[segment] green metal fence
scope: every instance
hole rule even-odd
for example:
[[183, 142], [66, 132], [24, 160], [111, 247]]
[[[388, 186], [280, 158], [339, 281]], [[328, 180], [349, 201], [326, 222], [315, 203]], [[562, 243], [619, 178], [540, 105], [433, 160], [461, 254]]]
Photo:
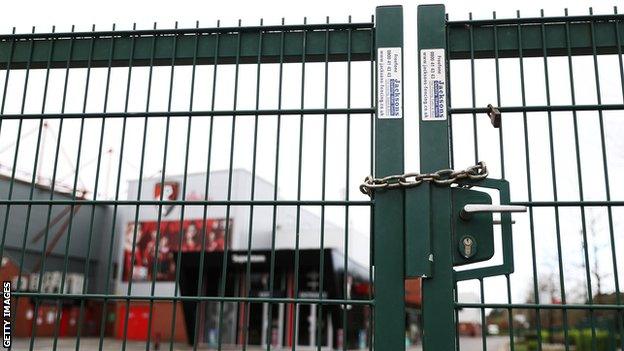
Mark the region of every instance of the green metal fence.
[[[332, 23], [263, 25], [226, 27], [158, 29], [103, 30], [60, 32], [12, 34], [0, 36], [0, 65], [4, 79], [0, 126], [3, 144], [2, 237], [0, 255], [17, 268], [13, 277], [6, 267], [5, 279], [13, 280], [12, 328], [14, 349], [151, 349], [157, 347], [173, 349], [190, 342], [192, 349], [248, 348], [256, 317], [249, 312], [268, 305], [262, 316], [269, 321], [258, 347], [265, 349], [297, 349], [305, 338], [313, 348], [373, 348], [373, 323], [385, 337], [374, 340], [403, 346], [402, 331], [387, 323], [403, 313], [402, 246], [383, 238], [402, 223], [386, 216], [375, 219], [374, 235], [384, 240], [371, 240], [372, 202], [356, 190], [363, 174], [402, 170], [402, 152], [374, 152], [374, 140], [402, 149], [402, 124], [392, 121], [375, 126], [374, 89], [375, 47], [402, 46], [402, 15], [400, 7], [379, 7], [375, 23]], [[188, 219], [194, 210], [199, 211], [201, 241], [193, 259], [183, 251]], [[222, 248], [215, 254], [207, 225], [214, 211], [220, 211]], [[383, 287], [375, 296], [390, 307], [373, 314], [373, 241], [380, 263], [374, 273]], [[145, 340], [132, 340], [137, 328], [133, 321], [142, 316], [132, 307], [139, 302], [148, 304]], [[302, 286], [304, 265], [315, 267], [317, 288]], [[145, 239], [146, 213], [156, 210], [154, 238]], [[218, 318], [215, 338], [205, 327], [213, 316], [203, 312], [211, 303]], [[192, 193], [187, 182], [196, 171], [204, 173], [200, 192]], [[351, 243], [365, 247], [363, 263], [353, 262]], [[282, 212], [292, 214], [293, 228], [280, 233]], [[162, 274], [172, 276], [168, 293], [160, 291]], [[257, 270], [262, 269], [262, 288], [251, 291]], [[392, 194], [376, 200], [400, 209]], [[70, 286], [71, 273], [84, 276], [77, 289]], [[255, 227], [260, 219], [269, 223], [268, 235]], [[301, 326], [314, 315], [313, 335]], [[260, 249], [252, 238], [262, 235], [269, 240]], [[161, 302], [171, 302], [166, 314], [155, 312]], [[283, 255], [284, 245], [276, 247], [285, 235], [292, 244]], [[158, 262], [159, 254], [174, 256], [166, 266]], [[256, 256], [267, 258], [266, 268], [255, 267]], [[232, 245], [243, 228], [245, 244]], [[240, 174], [247, 174], [250, 183], [236, 183]], [[65, 316], [77, 310], [77, 314], [67, 326]], [[141, 246], [144, 239], [151, 247], [151, 255]], [[234, 327], [234, 343], [225, 335]], [[274, 326], [277, 313], [286, 321]], [[181, 328], [186, 333], [185, 342], [178, 339]], [[168, 185], [173, 176], [180, 180], [176, 186]], [[319, 238], [312, 245], [303, 235]], [[227, 176], [213, 180], [222, 168]], [[174, 206], [175, 219], [166, 218]], [[177, 226], [171, 237], [167, 225]], [[245, 197], [234, 191], [244, 186]], [[234, 323], [226, 316], [234, 309]], [[245, 263], [235, 270], [234, 261]], [[308, 229], [313, 218], [316, 229]], [[310, 166], [309, 159], [321, 161]], [[357, 229], [360, 236], [349, 237]], [[316, 249], [316, 256], [305, 253]]]
[[[425, 349], [471, 349], [460, 336], [461, 312], [476, 311], [480, 317], [481, 350], [494, 349], [487, 327], [494, 311], [500, 316], [499, 323], [507, 326], [504, 338], [509, 350], [575, 349], [580, 350], [615, 350], [621, 348], [623, 315], [622, 294], [620, 289], [622, 246], [620, 214], [621, 193], [615, 185], [622, 176], [620, 160], [623, 147], [618, 143], [624, 84], [622, 57], [624, 27], [621, 14], [593, 15], [591, 8], [588, 15], [548, 17], [522, 17], [497, 20], [496, 13], [489, 19], [446, 20], [443, 6], [424, 6], [419, 8], [419, 49], [444, 48], [449, 72], [448, 121], [433, 122], [421, 120], [421, 167], [423, 171], [470, 165], [482, 160], [488, 163], [489, 177], [507, 179], [511, 187], [511, 205], [528, 206], [528, 214], [515, 215], [513, 236], [515, 268], [500, 277], [474, 276], [472, 282], [463, 282], [458, 268], [453, 279], [449, 262], [434, 262], [434, 277], [423, 281]], [[446, 189], [432, 189], [433, 209], [440, 200], [448, 208]], [[433, 237], [434, 256], [446, 255], [445, 247], [436, 249], [436, 245], [448, 243], [448, 238]], [[479, 292], [473, 300], [461, 298], [462, 285]], [[433, 232], [447, 230], [445, 216], [437, 222], [432, 220]], [[496, 130], [495, 115], [502, 121]], [[433, 153], [450, 157], [440, 160]], [[441, 304], [449, 300], [455, 301], [453, 305]], [[529, 317], [519, 321], [519, 315]], [[427, 330], [436, 330], [429, 336]]]
[[[624, 313], [619, 283], [622, 259], [622, 154], [620, 113], [624, 107], [624, 18], [619, 14], [529, 18], [448, 20], [443, 5], [423, 5], [418, 8], [418, 61], [419, 73], [420, 173], [404, 173], [404, 126], [409, 128], [403, 109], [403, 23], [401, 6], [379, 7], [373, 20], [364, 23], [286, 24], [203, 28], [148, 29], [76, 31], [1, 35], [0, 44], [3, 96], [0, 108], [0, 199], [2, 279], [12, 282], [11, 328], [13, 349], [152, 349], [161, 347], [203, 349], [356, 349], [401, 350], [406, 348], [405, 278], [421, 277], [423, 350], [511, 349], [617, 350], [622, 344]], [[529, 213], [509, 215], [526, 207]], [[360, 185], [363, 174], [374, 174]]]

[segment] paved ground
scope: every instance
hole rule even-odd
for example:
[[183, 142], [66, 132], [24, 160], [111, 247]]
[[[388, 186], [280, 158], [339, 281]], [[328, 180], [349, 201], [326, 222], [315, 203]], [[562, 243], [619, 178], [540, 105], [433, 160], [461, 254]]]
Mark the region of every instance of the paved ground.
[[[509, 341], [508, 337], [496, 336], [491, 336], [486, 338], [487, 347], [487, 351], [508, 351], [509, 349], [508, 345]], [[483, 351], [482, 341], [481, 337], [460, 337], [460, 351]], [[409, 351], [421, 351], [423, 347], [419, 346], [411, 347], [410, 346]]]
[[[508, 339], [504, 337], [487, 337], [487, 351], [507, 351]], [[476, 338], [461, 338], [461, 351], [482, 351], [482, 339], [478, 337]], [[54, 344], [52, 338], [37, 338], [33, 350], [40, 351], [45, 351], [52, 350]], [[64, 351], [75, 350], [76, 346], [76, 338], [63, 338], [58, 340], [57, 351]], [[81, 338], [80, 343], [80, 350], [99, 350], [99, 338]], [[103, 350], [120, 350], [122, 346], [122, 341], [110, 338], [104, 340]], [[30, 339], [13, 339], [13, 350], [30, 350]], [[145, 351], [145, 342], [135, 342], [129, 341], [126, 345], [126, 351]], [[179, 351], [188, 351], [194, 348], [183, 344], [174, 344], [174, 350]], [[246, 348], [251, 351], [255, 351], [266, 350], [263, 348], [253, 347]], [[169, 350], [169, 344], [162, 344], [159, 350]], [[419, 346], [409, 348], [409, 351], [420, 351], [423, 349]], [[233, 348], [224, 347], [223, 350], [239, 350], [241, 347]], [[198, 350], [213, 350], [212, 348], [204, 347], [198, 347]], [[297, 348], [297, 350], [311, 350], [308, 348]], [[277, 351], [282, 351], [280, 350], [271, 349]]]
[[[486, 338], [487, 351], [508, 351], [509, 339], [510, 338], [501, 336], [491, 336]], [[460, 350], [465, 351], [483, 351], [482, 338], [480, 337], [473, 337], [471, 338], [460, 338]]]

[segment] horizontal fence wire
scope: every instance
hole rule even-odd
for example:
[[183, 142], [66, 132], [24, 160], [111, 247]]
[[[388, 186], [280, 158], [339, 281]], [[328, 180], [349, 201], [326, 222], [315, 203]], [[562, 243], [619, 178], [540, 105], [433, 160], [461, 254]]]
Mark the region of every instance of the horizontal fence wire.
[[[533, 106], [502, 106], [496, 108], [501, 112], [515, 113], [522, 112], [555, 112], [578, 111], [601, 111], [624, 110], [624, 104], [597, 104], [595, 105], [555, 105]], [[477, 107], [473, 108], [468, 107], [466, 108], [454, 108], [450, 110], [450, 114], [461, 114], [484, 113], [488, 112], [488, 107], [481, 108]]]
[[92, 206], [103, 205], [178, 205], [183, 207], [198, 206], [322, 206], [370, 206], [375, 202], [371, 201], [356, 201], [312, 200], [213, 200], [206, 200], [202, 201], [196, 200], [189, 201], [179, 200], [175, 201], [171, 200], [21, 200], [18, 199], [14, 200], [0, 200], [0, 204], [15, 205], [48, 205], [52, 206], [57, 205], [88, 205]]
[[374, 22], [329, 23], [322, 24], [266, 25], [202, 28], [157, 29], [103, 30], [38, 33], [0, 35], [0, 66], [3, 89], [0, 113], [0, 203], [2, 272], [13, 282], [12, 322], [21, 325], [14, 334], [14, 349], [39, 349], [50, 336], [55, 351], [62, 337], [75, 337], [75, 350], [92, 346], [83, 337], [97, 337], [100, 351], [119, 340], [122, 351], [138, 348], [132, 340], [142, 341], [139, 349], [153, 349], [166, 342], [170, 351], [187, 343], [193, 348], [294, 349], [301, 347], [347, 349], [372, 347], [374, 304], [370, 237], [372, 200], [359, 194], [356, 181], [373, 171], [374, 99]]
[[[622, 63], [624, 18], [621, 14], [594, 15], [591, 10], [588, 15], [551, 17], [533, 17], [497, 19], [494, 11], [492, 19], [472, 19], [447, 22], [448, 51], [453, 102], [450, 108], [452, 164], [459, 166], [483, 160], [490, 166], [490, 175], [508, 180], [512, 188], [511, 204], [528, 206], [528, 214], [514, 214], [515, 272], [504, 277], [480, 279], [456, 285], [457, 350], [465, 346], [462, 337], [471, 323], [480, 325], [481, 349], [489, 349], [496, 340], [489, 337], [491, 323], [499, 326], [509, 350], [560, 348], [564, 349], [613, 350], [621, 348], [624, 332], [624, 298], [619, 285], [622, 268], [622, 229], [618, 207], [624, 203], [610, 185], [623, 174], [618, 159], [623, 146], [609, 141], [620, 137], [617, 126], [624, 100], [624, 67]], [[502, 115], [502, 125], [498, 130], [492, 129], [488, 116], [488, 103], [497, 107]], [[619, 101], [602, 102], [607, 91]], [[582, 58], [583, 69], [592, 73], [578, 78]], [[570, 103], [552, 103], [563, 94]], [[595, 103], [576, 103], [592, 95]], [[604, 72], [616, 78], [605, 83]], [[611, 56], [612, 64], [607, 66], [606, 56]], [[588, 152], [588, 139], [594, 145]], [[510, 98], [522, 103], [509, 103]]]
[[343, 304], [364, 305], [373, 305], [375, 300], [335, 299], [292, 298], [281, 298], [235, 297], [223, 296], [225, 297], [201, 296], [186, 296], [166, 297], [162, 296], [118, 295], [94, 294], [61, 294], [30, 292], [15, 292], [14, 296], [28, 297], [57, 300], [61, 299], [68, 300], [83, 300], [92, 299], [101, 300], [105, 299], [110, 300], [128, 300], [147, 301], [154, 300], [177, 301], [194, 301], [237, 302], [260, 303], [287, 303], [310, 304], [343, 305]]
[[48, 119], [61, 118], [65, 119], [80, 118], [140, 118], [163, 117], [206, 117], [225, 116], [229, 117], [234, 116], [271, 116], [278, 115], [282, 116], [299, 115], [337, 115], [352, 114], [356, 116], [370, 114], [376, 111], [372, 108], [361, 108], [357, 109], [294, 109], [272, 110], [241, 110], [219, 111], [174, 111], [152, 112], [120, 112], [98, 113], [66, 113], [56, 114], [52, 113], [42, 114], [7, 114], [3, 115], [3, 119]]
[[527, 303], [525, 304], [481, 303], [457, 303], [454, 305], [458, 308], [472, 308], [479, 309], [490, 308], [513, 309], [531, 309], [535, 310], [544, 309], [551, 309], [564, 310], [568, 309], [587, 310], [620, 310], [624, 309], [624, 305], [606, 304], [594, 304], [590, 305], [586, 304], [531, 304]]

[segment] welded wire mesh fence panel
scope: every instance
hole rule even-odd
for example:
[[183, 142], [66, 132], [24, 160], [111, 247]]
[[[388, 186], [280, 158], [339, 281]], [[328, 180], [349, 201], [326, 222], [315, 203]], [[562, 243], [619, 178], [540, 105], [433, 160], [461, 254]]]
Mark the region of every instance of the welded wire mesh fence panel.
[[374, 25], [370, 22], [329, 23], [280, 24], [205, 28], [198, 22], [195, 28], [153, 29], [103, 30], [56, 32], [1, 35], [0, 42], [2, 101], [0, 108], [0, 203], [2, 279], [12, 282], [13, 349], [91, 349], [214, 348], [293, 349], [303, 346], [344, 349], [372, 348], [371, 201], [356, 190], [361, 176], [373, 173], [374, 93]]
[[[478, 349], [488, 350], [503, 347], [513, 350], [616, 350], [622, 347], [624, 308], [621, 286], [624, 251], [622, 212], [624, 193], [621, 185], [624, 174], [622, 134], [624, 130], [624, 71], [622, 53], [624, 46], [624, 16], [615, 14], [568, 16], [567, 11], [560, 17], [517, 18], [507, 19], [474, 19], [447, 22], [447, 38], [450, 75], [452, 165], [457, 169], [481, 160], [487, 161], [491, 177], [507, 179], [510, 183], [512, 204], [529, 206], [528, 214], [516, 215], [513, 234], [515, 269], [513, 274], [458, 283], [456, 306], [458, 349], [468, 349], [476, 343], [465, 335], [481, 336]], [[489, 103], [502, 113], [502, 127], [494, 128], [487, 114]]]

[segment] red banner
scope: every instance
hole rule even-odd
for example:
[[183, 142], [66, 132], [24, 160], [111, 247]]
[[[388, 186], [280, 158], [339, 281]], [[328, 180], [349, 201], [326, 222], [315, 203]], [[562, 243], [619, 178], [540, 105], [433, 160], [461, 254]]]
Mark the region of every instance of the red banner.
[[124, 237], [124, 263], [123, 280], [127, 281], [131, 275], [134, 281], [152, 280], [155, 275], [157, 281], [171, 281], [175, 279], [175, 265], [174, 252], [200, 252], [204, 243], [205, 252], [223, 251], [225, 242], [226, 219], [209, 219], [202, 225], [203, 220], [161, 221], [159, 227], [157, 221], [141, 221], [136, 227], [134, 222], [128, 223], [126, 229]]

